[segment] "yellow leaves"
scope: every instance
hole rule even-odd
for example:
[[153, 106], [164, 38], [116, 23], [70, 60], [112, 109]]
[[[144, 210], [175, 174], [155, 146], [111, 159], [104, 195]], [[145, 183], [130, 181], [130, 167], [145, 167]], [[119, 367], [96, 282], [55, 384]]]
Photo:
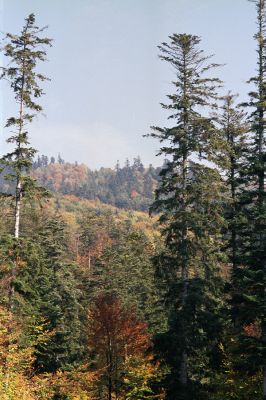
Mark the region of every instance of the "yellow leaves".
[[158, 383], [162, 380], [164, 372], [161, 369], [159, 364], [154, 362], [153, 358], [150, 354], [150, 356], [129, 356], [125, 365], [125, 370], [123, 380], [124, 391], [121, 399], [132, 400], [136, 400], [140, 398], [153, 400], [158, 399], [165, 400], [165, 394], [163, 390], [159, 393], [155, 394], [151, 388], [152, 383], [156, 382], [158, 387]]
[[95, 385], [97, 381], [97, 373], [79, 370], [76, 371], [68, 372], [59, 371], [54, 374], [44, 374], [37, 376], [33, 377], [33, 382], [36, 394], [38, 394], [37, 400], [41, 400], [52, 399], [55, 394], [64, 398], [66, 397], [70, 400], [93, 400], [92, 394], [95, 389]]
[[[234, 400], [238, 399], [245, 400], [258, 400], [261, 398], [259, 393], [260, 393], [262, 377], [262, 373], [260, 372], [254, 375], [246, 374], [243, 370], [240, 372], [235, 370], [234, 365], [236, 361], [229, 350], [225, 348], [227, 346], [220, 343], [219, 346], [219, 350], [221, 351], [223, 358], [222, 364], [223, 370], [215, 376], [212, 376], [212, 382], [216, 389], [216, 393], [211, 395], [210, 400], [230, 400], [230, 399]], [[234, 346], [236, 339], [232, 337], [227, 338], [227, 343], [229, 343], [229, 346]]]
[[16, 260], [16, 266], [17, 270], [20, 270], [24, 268], [27, 264], [24, 260], [19, 257], [17, 257]]
[[1, 366], [0, 369], [0, 396], [1, 400], [36, 400], [38, 399], [35, 395], [31, 384], [29, 380], [22, 374], [17, 373], [13, 372], [7, 375], [6, 370], [5, 372]]
[[11, 313], [3, 307], [0, 307], [0, 366], [5, 367], [8, 373], [11, 371], [22, 372], [28, 369], [33, 361], [32, 350], [30, 347], [24, 348], [20, 346], [19, 341], [21, 333], [21, 329]]
[[32, 350], [31, 348], [22, 348], [19, 344], [19, 338], [21, 334], [21, 331], [19, 326], [14, 319], [13, 315], [9, 311], [3, 307], [0, 307], [0, 400], [35, 400], [32, 389], [30, 380], [26, 376], [29, 369], [33, 361]]

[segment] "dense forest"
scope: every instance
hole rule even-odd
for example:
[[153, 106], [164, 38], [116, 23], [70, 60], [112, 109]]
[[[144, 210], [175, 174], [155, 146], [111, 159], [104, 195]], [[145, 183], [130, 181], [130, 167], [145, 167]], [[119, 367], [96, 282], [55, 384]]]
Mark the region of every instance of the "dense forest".
[[[121, 167], [118, 161], [115, 168], [103, 168], [93, 171], [83, 164], [65, 162], [59, 154], [56, 161], [55, 157], [48, 158], [47, 156], [43, 155], [37, 157], [32, 166], [32, 177], [36, 179], [41, 186], [55, 193], [69, 194], [84, 198], [91, 200], [98, 200], [104, 203], [113, 205], [119, 208], [123, 208], [144, 211], [148, 211], [151, 204], [154, 199], [154, 192], [158, 185], [160, 168], [155, 168], [151, 165], [147, 168], [143, 167], [140, 157], [136, 157], [131, 166], [129, 160], [126, 160], [125, 165]], [[11, 194], [14, 189], [14, 184], [4, 180], [5, 173], [0, 174], [0, 175], [0, 184], [3, 192]]]
[[158, 47], [160, 58], [173, 72], [172, 92], [162, 106], [170, 123], [169, 127], [152, 126], [149, 135], [161, 144], [160, 154], [166, 159], [162, 168], [144, 167], [139, 157], [121, 167], [118, 162], [114, 169], [103, 168], [94, 172], [84, 165], [67, 163], [61, 158], [39, 156], [31, 144], [31, 123], [41, 111], [42, 83], [49, 79], [39, 72], [39, 65], [45, 60], [53, 40], [45, 36], [46, 28], [37, 27], [34, 14], [28, 15], [20, 34], [7, 33], [3, 39], [1, 76], [8, 84], [18, 113], [6, 120], [7, 140], [13, 150], [1, 156], [0, 283], [0, 398], [4, 400], [164, 400], [266, 400], [265, 342], [266, 338], [265, 303], [266, 231], [265, 164], [266, 62], [266, 0], [253, 0], [257, 13], [257, 31], [254, 36], [257, 69], [247, 83], [248, 101], [239, 104], [237, 95], [229, 91], [223, 96], [223, 83], [217, 76], [221, 66], [202, 50], [200, 37], [184, 33], [172, 35]]
[[126, 161], [124, 166], [120, 166], [118, 161], [114, 169], [108, 168], [103, 168], [93, 171], [84, 165], [66, 163], [59, 154], [55, 163], [55, 157], [51, 157], [49, 161], [47, 156], [38, 157], [33, 164], [33, 177], [37, 179], [42, 186], [53, 192], [57, 192], [65, 194], [72, 194], [82, 198], [93, 200], [99, 200], [102, 202], [113, 205], [119, 208], [124, 208], [144, 211], [148, 211], [151, 204], [154, 198], [154, 192], [158, 185], [160, 168], [155, 168], [151, 165], [145, 169], [140, 157], [136, 157], [131, 166], [129, 160]]

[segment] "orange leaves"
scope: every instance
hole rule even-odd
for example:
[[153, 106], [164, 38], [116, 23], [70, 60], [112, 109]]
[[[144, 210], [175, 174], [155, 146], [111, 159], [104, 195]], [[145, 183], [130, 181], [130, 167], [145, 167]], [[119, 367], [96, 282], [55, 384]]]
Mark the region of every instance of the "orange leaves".
[[147, 327], [145, 323], [138, 321], [136, 315], [132, 309], [127, 310], [123, 309], [119, 300], [112, 295], [106, 295], [102, 294], [96, 299], [94, 309], [89, 314], [89, 321], [91, 322], [89, 336], [89, 346], [99, 353], [114, 352], [116, 357], [121, 357], [125, 359], [129, 356], [143, 353], [149, 347], [149, 336], [146, 331]]
[[262, 334], [261, 325], [260, 327], [260, 323], [257, 319], [255, 322], [245, 325], [244, 325], [243, 329], [246, 336], [256, 338], [258, 339], [261, 338]]
[[135, 189], [131, 191], [131, 198], [133, 199], [137, 197], [138, 195], [138, 193]]
[[[6, 309], [0, 306], [0, 400], [48, 400], [60, 395], [63, 398], [67, 397], [74, 400], [91, 400], [95, 399], [91, 393], [93, 394], [98, 377], [97, 372], [89, 372], [86, 367], [70, 372], [65, 372], [59, 371], [55, 374], [50, 374], [34, 375], [32, 365], [34, 360], [32, 347], [24, 347], [20, 344], [22, 333], [21, 328], [18, 323], [14, 320], [14, 316]], [[46, 340], [51, 333], [45, 332], [43, 325], [34, 327], [35, 335], [40, 336], [36, 339], [38, 342]]]
[[31, 383], [27, 375], [30, 370], [31, 365], [33, 361], [32, 350], [30, 347], [24, 348], [19, 344], [21, 333], [20, 327], [16, 322], [12, 314], [8, 310], [3, 307], [0, 307], [0, 398], [4, 400], [14, 400], [19, 399], [34, 400], [31, 388]]
[[104, 249], [104, 248], [109, 246], [112, 244], [112, 240], [106, 232], [103, 231], [105, 230], [98, 230], [96, 233], [96, 238], [94, 243], [91, 249], [91, 255], [94, 257], [98, 258], [101, 256]]
[[24, 371], [30, 367], [33, 360], [31, 348], [22, 348], [19, 343], [20, 338], [21, 334], [21, 329], [17, 322], [15, 321], [13, 316], [10, 311], [9, 311], [3, 307], [0, 307], [0, 366], [8, 370], [12, 370], [13, 372]]
[[95, 356], [97, 371], [101, 374], [102, 390], [108, 390], [108, 398], [112, 399], [112, 393], [118, 393], [125, 365], [128, 359], [133, 356], [142, 356], [149, 345], [149, 336], [146, 331], [146, 324], [138, 320], [133, 309], [126, 309], [122, 308], [120, 301], [111, 294], [101, 294], [95, 301], [94, 307], [89, 313], [89, 327], [88, 342], [90, 350]]
[[78, 250], [77, 253], [76, 262], [80, 265], [86, 268], [90, 271], [95, 259], [100, 258], [103, 253], [104, 249], [112, 244], [113, 242], [112, 240], [107, 233], [100, 229], [95, 233], [95, 237], [93, 243], [89, 246], [81, 246], [81, 250], [82, 254], [79, 254]]
[[53, 191], [58, 192], [62, 191], [70, 193], [76, 190], [85, 180], [87, 176], [88, 168], [84, 165], [77, 165], [68, 163], [62, 164], [51, 164], [44, 168], [40, 168], [33, 171], [33, 175], [43, 186], [51, 188]]

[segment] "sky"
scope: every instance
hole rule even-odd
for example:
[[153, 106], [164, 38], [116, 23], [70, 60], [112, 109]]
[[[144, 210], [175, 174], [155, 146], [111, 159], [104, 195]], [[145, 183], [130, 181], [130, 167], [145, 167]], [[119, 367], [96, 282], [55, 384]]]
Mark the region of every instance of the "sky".
[[[122, 165], [127, 157], [131, 162], [134, 157], [140, 156], [144, 164], [161, 165], [162, 160], [156, 156], [160, 144], [154, 139], [142, 137], [151, 131], [150, 126], [168, 126], [167, 111], [161, 109], [160, 103], [166, 101], [166, 95], [174, 92], [171, 82], [175, 77], [172, 67], [158, 58], [158, 45], [174, 33], [190, 33], [202, 37], [201, 48], [208, 54], [215, 54], [213, 61], [226, 65], [216, 70], [217, 75], [225, 82], [224, 93], [229, 90], [240, 95], [239, 99], [244, 99], [250, 87], [245, 83], [254, 73], [256, 66], [256, 46], [253, 36], [256, 30], [256, 14], [254, 4], [245, 0], [66, 0], [0, 0], [0, 16], [1, 32], [19, 33], [24, 23], [24, 18], [31, 13], [35, 13], [37, 25], [41, 27], [48, 25], [45, 35], [53, 39], [53, 47], [48, 50], [48, 61], [39, 65], [37, 69], [52, 80], [45, 85], [45, 95], [40, 100], [44, 111], [29, 128], [30, 140], [39, 153], [56, 157], [59, 152], [66, 161], [84, 163], [93, 169], [104, 167], [114, 167], [118, 159]], [[1, 112], [0, 155], [8, 150], [5, 141], [11, 132], [3, 128], [6, 118], [17, 113], [12, 94], [6, 84], [2, 83], [0, 101]]]

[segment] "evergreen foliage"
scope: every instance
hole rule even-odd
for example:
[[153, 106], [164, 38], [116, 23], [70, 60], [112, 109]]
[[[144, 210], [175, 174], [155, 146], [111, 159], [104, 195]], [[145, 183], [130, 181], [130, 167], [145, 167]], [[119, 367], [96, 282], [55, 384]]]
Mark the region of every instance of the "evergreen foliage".
[[165, 322], [162, 306], [160, 304], [160, 292], [156, 285], [154, 277], [154, 269], [151, 260], [157, 246], [156, 240], [152, 238], [148, 238], [146, 234], [135, 228], [129, 219], [118, 225], [112, 215], [106, 215], [99, 216], [95, 213], [90, 212], [81, 219], [80, 252], [81, 256], [80, 260], [89, 269], [88, 284], [88, 291], [92, 298], [102, 293], [106, 293], [117, 296], [125, 307], [134, 307], [139, 317], [149, 323], [149, 329], [154, 331], [158, 330], [159, 326], [163, 329]]
[[[219, 267], [223, 259], [221, 248], [221, 228], [224, 224], [223, 210], [224, 196], [223, 182], [217, 170], [192, 160], [212, 160], [219, 138], [210, 117], [200, 114], [200, 108], [214, 107], [217, 96], [216, 89], [221, 83], [219, 79], [207, 76], [207, 73], [218, 65], [208, 63], [209, 58], [199, 49], [200, 38], [185, 34], [175, 35], [170, 36], [170, 43], [164, 43], [159, 47], [161, 59], [170, 63], [174, 67], [176, 78], [174, 82], [175, 93], [168, 96], [171, 104], [162, 106], [171, 112], [169, 118], [176, 122], [172, 128], [153, 127], [152, 136], [166, 144], [161, 147], [160, 153], [170, 158], [160, 174], [161, 180], [152, 209], [161, 212], [160, 220], [162, 225], [166, 248], [166, 258], [162, 257], [161, 270], [167, 269], [170, 309], [169, 331], [167, 335], [168, 350], [164, 348], [164, 353], [168, 362], [172, 366], [169, 384], [169, 398], [190, 398], [192, 385], [199, 385], [207, 379], [211, 361], [211, 355], [218, 343], [221, 324], [219, 313], [222, 304], [220, 291], [222, 287], [219, 276]], [[204, 365], [203, 370], [195, 372], [193, 365]]]
[[9, 82], [10, 86], [14, 93], [14, 98], [18, 107], [18, 116], [9, 117], [6, 123], [6, 128], [12, 128], [12, 135], [8, 138], [7, 142], [14, 145], [14, 150], [2, 157], [1, 162], [4, 166], [11, 168], [11, 172], [4, 177], [15, 182], [14, 234], [17, 239], [19, 237], [20, 223], [20, 210], [23, 193], [37, 187], [35, 181], [30, 178], [29, 173], [36, 150], [30, 146], [28, 132], [26, 126], [31, 122], [38, 112], [42, 111], [42, 107], [35, 101], [44, 94], [38, 83], [48, 79], [42, 74], [35, 71], [38, 62], [44, 61], [46, 57], [45, 46], [51, 46], [51, 39], [39, 36], [45, 28], [41, 29], [35, 25], [35, 18], [34, 14], [30, 14], [25, 20], [25, 24], [20, 34], [16, 35], [8, 33], [6, 36], [6, 42], [3, 49], [4, 54], [8, 61], [8, 67], [1, 67], [2, 72], [1, 77]]
[[[265, 355], [266, 328], [265, 311], [265, 278], [266, 256], [265, 237], [266, 227], [265, 221], [266, 209], [265, 182], [265, 123], [266, 101], [265, 95], [266, 73], [265, 55], [266, 35], [265, 25], [266, 17], [266, 2], [262, 0], [255, 1], [257, 12], [257, 20], [258, 30], [254, 37], [257, 44], [257, 68], [256, 75], [250, 79], [249, 83], [253, 84], [253, 89], [249, 94], [249, 102], [243, 105], [251, 108], [249, 119], [250, 125], [248, 147], [244, 164], [242, 170], [242, 183], [240, 199], [241, 208], [240, 221], [238, 232], [241, 251], [238, 264], [233, 278], [237, 283], [236, 290], [234, 294], [234, 304], [236, 308], [237, 319], [240, 338], [240, 351], [244, 354], [240, 368], [249, 370], [252, 375], [264, 370], [264, 399], [266, 395], [266, 378]], [[247, 335], [244, 327], [251, 327], [259, 326], [260, 335]]]

